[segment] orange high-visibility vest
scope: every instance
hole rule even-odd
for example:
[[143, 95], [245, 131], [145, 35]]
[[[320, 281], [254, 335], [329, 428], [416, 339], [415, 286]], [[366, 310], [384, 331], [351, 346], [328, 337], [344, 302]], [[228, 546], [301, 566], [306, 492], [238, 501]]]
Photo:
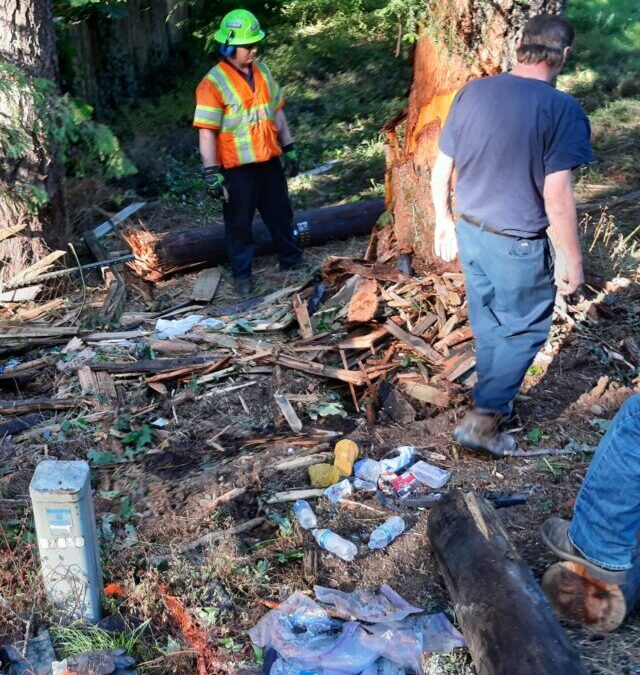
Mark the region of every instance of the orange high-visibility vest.
[[281, 88], [276, 84], [267, 66], [257, 62], [252, 65], [255, 91], [239, 71], [225, 61], [221, 61], [207, 73], [196, 89], [196, 108], [193, 126], [218, 131], [217, 138], [218, 159], [224, 168], [231, 168], [250, 163], [267, 161], [282, 154], [274, 115], [285, 105]]

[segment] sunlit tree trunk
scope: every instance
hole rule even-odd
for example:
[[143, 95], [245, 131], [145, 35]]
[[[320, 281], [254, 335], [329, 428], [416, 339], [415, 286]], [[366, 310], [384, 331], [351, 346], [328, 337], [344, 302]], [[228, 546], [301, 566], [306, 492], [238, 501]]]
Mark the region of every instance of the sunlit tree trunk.
[[508, 0], [489, 2], [474, 0], [446, 0], [429, 5], [434, 6], [429, 23], [417, 43], [413, 52], [413, 79], [406, 112], [385, 126], [387, 170], [386, 179], [387, 206], [393, 217], [393, 225], [382, 228], [376, 233], [375, 252], [377, 259], [387, 259], [393, 254], [414, 252], [421, 260], [433, 261], [432, 235], [433, 231], [433, 214], [430, 196], [431, 169], [437, 153], [437, 141], [453, 97], [463, 84], [472, 78], [496, 74], [513, 66], [519, 32], [529, 17], [541, 13], [558, 13], [562, 11], [564, 0], [535, 0], [525, 3]]
[[48, 244], [62, 238], [67, 233], [63, 191], [63, 171], [59, 155], [48, 137], [40, 115], [43, 105], [38, 106], [33, 86], [34, 80], [44, 78], [56, 83], [58, 78], [58, 63], [51, 0], [0, 0], [0, 79], [5, 80], [0, 90], [0, 120], [5, 130], [11, 128], [15, 130], [13, 148], [18, 137], [23, 141], [20, 152], [9, 154], [5, 151], [0, 158], [0, 229], [23, 224], [27, 225], [19, 234], [0, 242], [0, 259], [4, 265], [1, 274], [4, 281], [46, 253]]

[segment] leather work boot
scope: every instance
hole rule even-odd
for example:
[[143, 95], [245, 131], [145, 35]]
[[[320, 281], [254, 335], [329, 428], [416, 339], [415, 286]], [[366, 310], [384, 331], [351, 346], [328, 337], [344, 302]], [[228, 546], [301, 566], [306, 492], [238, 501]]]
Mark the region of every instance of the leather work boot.
[[495, 456], [508, 456], [517, 446], [515, 439], [508, 433], [500, 431], [500, 423], [502, 416], [498, 413], [484, 413], [475, 409], [469, 411], [453, 432], [453, 438], [461, 445], [470, 450], [487, 452]]
[[545, 521], [541, 528], [541, 535], [544, 542], [553, 553], [563, 560], [583, 565], [591, 577], [607, 584], [614, 584], [619, 585], [625, 581], [627, 574], [626, 570], [618, 571], [608, 570], [597, 565], [584, 557], [580, 551], [572, 545], [568, 535], [570, 523], [558, 517], [552, 517]]
[[607, 583], [594, 579], [584, 565], [567, 561], [563, 561], [555, 564], [548, 568], [542, 577], [541, 588], [561, 620], [587, 627], [595, 631], [605, 633], [617, 629], [623, 622], [627, 613], [627, 604], [620, 586]]
[[242, 299], [245, 299], [250, 297], [252, 290], [252, 279], [234, 279], [234, 290], [237, 296]]

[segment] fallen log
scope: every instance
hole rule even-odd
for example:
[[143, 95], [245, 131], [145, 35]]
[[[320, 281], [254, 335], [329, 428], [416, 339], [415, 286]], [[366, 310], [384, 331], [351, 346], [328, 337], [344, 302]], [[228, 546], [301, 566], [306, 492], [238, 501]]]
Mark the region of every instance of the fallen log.
[[0, 415], [20, 415], [38, 412], [44, 410], [66, 410], [88, 404], [85, 400], [73, 398], [62, 399], [44, 398], [33, 398], [31, 399], [21, 399], [0, 401]]
[[[227, 259], [223, 225], [202, 228], [170, 231], [165, 233], [154, 233], [147, 230], [130, 230], [123, 235], [135, 255], [135, 261], [130, 264], [134, 271], [147, 280], [157, 281], [175, 272], [219, 264]], [[373, 227], [384, 210], [384, 200], [380, 199], [310, 210], [296, 213], [294, 217], [294, 236], [302, 247], [307, 247], [370, 233]], [[257, 255], [274, 252], [268, 228], [260, 221], [255, 221], [253, 231]]]
[[456, 490], [448, 494], [431, 509], [428, 524], [429, 538], [479, 675], [587, 675], [578, 654], [571, 644], [530, 570], [514, 549], [494, 509], [477, 495]]
[[179, 359], [145, 359], [137, 361], [125, 362], [96, 362], [91, 364], [91, 369], [95, 371], [105, 371], [109, 373], [159, 373], [171, 371], [186, 367], [214, 362], [220, 359], [220, 355], [201, 355], [199, 356]]

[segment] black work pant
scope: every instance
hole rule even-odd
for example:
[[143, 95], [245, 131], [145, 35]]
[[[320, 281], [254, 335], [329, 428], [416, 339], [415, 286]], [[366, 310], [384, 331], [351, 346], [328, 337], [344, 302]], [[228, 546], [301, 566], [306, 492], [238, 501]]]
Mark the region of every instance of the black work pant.
[[269, 161], [249, 164], [223, 170], [225, 185], [229, 194], [229, 201], [225, 203], [223, 209], [226, 245], [234, 279], [247, 279], [251, 277], [252, 260], [255, 249], [252, 234], [252, 222], [257, 208], [269, 231], [282, 269], [286, 269], [302, 261], [302, 250], [293, 239], [293, 214], [289, 199], [286, 179], [279, 158], [274, 158]]

